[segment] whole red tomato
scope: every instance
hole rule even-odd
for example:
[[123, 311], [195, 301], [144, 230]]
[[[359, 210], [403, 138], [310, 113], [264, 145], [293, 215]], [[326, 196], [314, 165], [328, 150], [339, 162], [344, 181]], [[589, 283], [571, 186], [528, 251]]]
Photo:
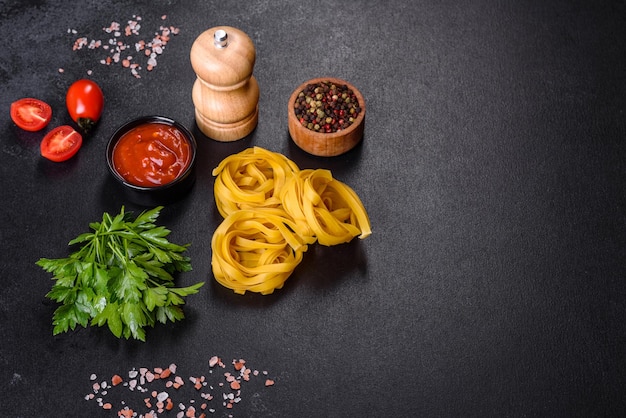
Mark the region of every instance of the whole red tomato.
[[66, 103], [67, 109], [71, 117], [79, 126], [85, 132], [89, 132], [98, 121], [100, 119], [104, 105], [104, 97], [101, 88], [94, 81], [86, 79], [80, 79], [72, 84], [69, 88], [66, 95]]

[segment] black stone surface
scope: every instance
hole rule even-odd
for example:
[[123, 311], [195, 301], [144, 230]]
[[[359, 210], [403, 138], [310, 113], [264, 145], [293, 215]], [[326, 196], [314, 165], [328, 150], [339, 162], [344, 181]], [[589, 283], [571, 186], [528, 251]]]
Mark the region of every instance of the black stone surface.
[[[593, 2], [401, 1], [218, 2], [212, 1], [0, 1], [0, 255], [0, 417], [115, 417], [124, 403], [144, 415], [143, 394], [117, 386], [102, 397], [114, 406], [110, 412], [84, 397], [92, 392], [92, 372], [99, 382], [138, 367], [163, 367], [175, 362], [186, 386], [168, 391], [176, 403], [175, 410], [158, 416], [177, 416], [178, 404], [199, 406], [202, 400], [186, 378], [204, 374], [214, 387], [209, 416], [260, 417], [559, 417], [622, 416], [626, 408], [626, 229], [626, 65], [626, 4], [622, 1]], [[172, 229], [172, 241], [189, 244], [194, 271], [180, 276], [180, 284], [207, 281], [200, 294], [187, 298], [185, 322], [149, 330], [146, 343], [116, 340], [106, 329], [88, 328], [53, 337], [51, 321], [55, 305], [44, 298], [53, 281], [34, 263], [41, 257], [66, 257], [67, 243], [107, 212], [143, 209], [125, 201], [106, 171], [105, 144], [117, 127], [135, 117], [153, 114], [168, 115], [196, 133], [200, 151], [196, 185], [188, 197], [165, 208], [159, 222]], [[326, 168], [357, 191], [369, 212], [374, 233], [367, 239], [332, 248], [313, 246], [283, 289], [271, 295], [236, 295], [213, 281], [210, 239], [220, 220], [213, 199], [211, 170], [226, 156], [255, 145], [286, 154], [303, 168]], [[254, 74], [261, 89], [259, 125], [248, 138], [228, 145], [202, 137], [194, 123], [191, 89], [195, 76], [189, 61], [190, 45], [203, 30], [220, 25], [235, 26], [250, 35], [258, 51]], [[367, 103], [365, 138], [360, 146], [339, 158], [317, 158], [296, 148], [287, 131], [286, 102], [294, 87], [311, 78], [327, 75], [347, 79], [362, 92]], [[27, 95], [43, 99], [53, 107], [52, 126], [70, 123], [63, 100], [68, 86], [82, 76], [98, 81], [107, 98], [101, 123], [74, 159], [59, 165], [41, 159], [38, 148], [43, 133], [25, 133], [9, 120], [10, 102]], [[124, 24], [135, 15], [142, 17], [140, 37], [149, 40], [162, 24], [179, 27], [153, 69], [137, 78], [120, 65], [101, 65], [105, 50], [71, 49], [76, 38], [111, 39], [102, 29], [114, 21]], [[242, 385], [241, 400], [231, 410], [223, 407], [223, 369], [209, 374], [208, 359], [217, 354], [227, 363], [240, 358], [277, 382], [265, 388], [262, 374]]]

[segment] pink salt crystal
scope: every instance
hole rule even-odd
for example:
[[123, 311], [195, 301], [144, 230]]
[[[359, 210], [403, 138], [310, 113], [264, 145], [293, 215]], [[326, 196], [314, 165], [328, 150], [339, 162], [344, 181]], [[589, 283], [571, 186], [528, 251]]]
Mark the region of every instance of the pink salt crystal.
[[161, 392], [157, 395], [157, 399], [159, 402], [163, 402], [168, 399], [169, 395], [167, 392]]

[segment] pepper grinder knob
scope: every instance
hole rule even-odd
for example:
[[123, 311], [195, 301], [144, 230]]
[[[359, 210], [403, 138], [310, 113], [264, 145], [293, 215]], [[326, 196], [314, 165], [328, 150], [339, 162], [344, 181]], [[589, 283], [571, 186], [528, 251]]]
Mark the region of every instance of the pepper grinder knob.
[[252, 74], [255, 62], [256, 54], [253, 42], [245, 33], [238, 29], [226, 26], [220, 26], [205, 31], [194, 41], [190, 53], [192, 67], [197, 76], [192, 89], [192, 99], [194, 104], [196, 122], [200, 130], [207, 136], [218, 141], [227, 142], [242, 139], [254, 130], [258, 121], [258, 111], [259, 89], [257, 81]]
[[215, 31], [214, 36], [214, 45], [219, 48], [223, 48], [227, 46], [228, 42], [228, 36], [226, 31], [222, 29], [220, 29]]

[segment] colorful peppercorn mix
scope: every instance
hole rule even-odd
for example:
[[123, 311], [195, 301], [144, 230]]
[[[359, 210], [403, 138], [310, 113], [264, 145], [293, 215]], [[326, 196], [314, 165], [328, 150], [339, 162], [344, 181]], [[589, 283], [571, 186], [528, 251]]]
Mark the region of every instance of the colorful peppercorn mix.
[[294, 104], [294, 110], [297, 117], [301, 124], [310, 130], [322, 133], [333, 133], [347, 128], [357, 119], [361, 109], [357, 98], [354, 92], [346, 85], [337, 85], [329, 81], [324, 81], [314, 84], [308, 84], [298, 95]]

